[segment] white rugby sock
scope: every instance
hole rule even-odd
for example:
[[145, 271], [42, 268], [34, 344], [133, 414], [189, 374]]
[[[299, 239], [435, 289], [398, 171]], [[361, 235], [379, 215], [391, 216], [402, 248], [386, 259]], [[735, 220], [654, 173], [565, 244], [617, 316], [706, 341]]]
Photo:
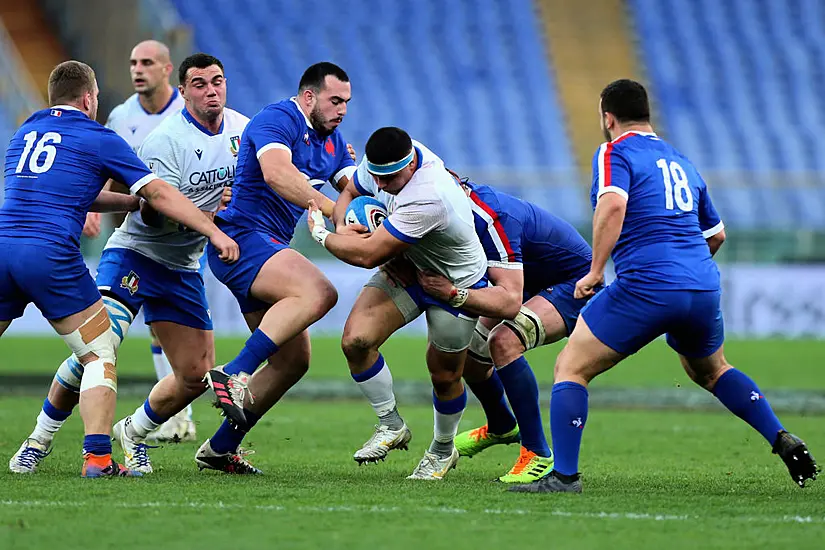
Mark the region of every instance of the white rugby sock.
[[133, 438], [142, 439], [146, 438], [148, 434], [158, 428], [163, 423], [158, 423], [152, 420], [148, 415], [145, 409], [145, 403], [142, 403], [134, 412], [131, 416], [131, 423], [128, 423], [126, 427], [129, 436]]
[[396, 406], [396, 400], [393, 390], [393, 381], [391, 373], [385, 362], [383, 357], [379, 354], [378, 358], [374, 364], [368, 370], [363, 373], [353, 375], [353, 379], [355, 380], [362, 392], [368, 400], [379, 418], [386, 416], [391, 413]]
[[56, 433], [62, 426], [65, 422], [65, 420], [56, 420], [48, 416], [42, 409], [37, 418], [36, 424], [35, 428], [29, 437], [35, 439], [39, 442], [45, 445], [50, 445]]
[[452, 451], [454, 444], [454, 439], [457, 433], [458, 427], [466, 407], [467, 399], [466, 390], [464, 390], [460, 396], [447, 401], [439, 401], [433, 392], [434, 416], [434, 437], [429, 450], [434, 453], [441, 455], [449, 455]]
[[158, 380], [162, 379], [166, 376], [173, 373], [172, 368], [165, 354], [159, 346], [152, 345], [151, 347], [154, 366]]

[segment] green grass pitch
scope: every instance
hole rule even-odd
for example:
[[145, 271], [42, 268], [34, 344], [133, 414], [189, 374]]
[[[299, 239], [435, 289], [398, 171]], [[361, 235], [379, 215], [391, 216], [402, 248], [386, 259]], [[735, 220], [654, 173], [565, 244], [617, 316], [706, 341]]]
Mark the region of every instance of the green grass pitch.
[[[286, 400], [274, 408], [251, 433], [246, 444], [257, 452], [249, 459], [265, 471], [265, 476], [244, 478], [197, 471], [192, 458], [199, 443], [166, 446], [152, 451], [156, 472], [142, 479], [80, 480], [82, 425], [74, 414], [57, 438], [54, 452], [33, 477], [9, 474], [4, 464], [30, 430], [43, 396], [0, 396], [0, 548], [213, 548], [501, 548], [515, 545], [572, 548], [758, 548], [787, 543], [796, 548], [822, 548], [825, 537], [825, 478], [800, 491], [791, 481], [783, 465], [758, 435], [732, 415], [705, 412], [593, 409], [582, 446], [583, 495], [512, 495], [490, 480], [510, 468], [517, 455], [516, 446], [494, 448], [472, 459], [465, 459], [439, 484], [406, 481], [433, 433], [431, 407], [399, 405], [414, 434], [410, 452], [393, 452], [383, 464], [358, 467], [350, 455], [370, 435], [375, 416], [364, 402]], [[748, 372], [765, 388], [823, 389], [825, 342], [732, 342], [728, 347], [730, 360]], [[666, 387], [689, 383], [666, 347], [658, 342], [596, 383], [633, 387]], [[65, 355], [60, 339], [0, 339], [1, 374], [52, 372]], [[426, 379], [422, 340], [402, 339], [392, 340], [384, 351], [397, 379]], [[346, 367], [335, 339], [317, 338], [309, 377], [347, 379]], [[823, 417], [782, 415], [786, 427], [805, 438], [816, 457], [825, 460]], [[153, 375], [147, 341], [136, 339], [123, 345], [121, 373]], [[210, 436], [220, 420], [217, 412], [200, 399], [195, 412], [200, 439]], [[550, 381], [556, 346], [529, 355], [540, 380]], [[218, 358], [230, 359], [243, 341], [218, 340]], [[461, 429], [473, 427], [483, 420], [479, 407], [467, 410]], [[128, 397], [118, 403], [118, 418], [132, 411], [140, 400]]]

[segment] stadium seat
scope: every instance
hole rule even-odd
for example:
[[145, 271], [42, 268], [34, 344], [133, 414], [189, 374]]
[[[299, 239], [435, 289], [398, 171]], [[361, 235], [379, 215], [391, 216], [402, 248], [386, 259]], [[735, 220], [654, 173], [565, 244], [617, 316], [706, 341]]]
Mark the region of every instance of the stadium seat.
[[713, 172], [774, 174], [764, 179], [745, 176], [749, 183], [725, 190], [727, 183], [721, 180], [714, 189], [721, 203], [732, 201], [725, 217], [744, 227], [804, 227], [809, 223], [821, 224], [821, 208], [812, 202], [810, 191], [821, 197], [823, 178], [815, 178], [815, 188], [799, 187], [786, 188], [783, 173], [825, 173], [825, 159], [816, 151], [817, 133], [825, 123], [825, 106], [820, 97], [825, 81], [825, 7], [817, 0], [774, 2], [770, 0], [630, 0], [631, 12], [640, 41], [641, 54], [647, 65], [654, 95], [669, 139], [707, 175]]
[[343, 132], [357, 146], [361, 148], [372, 130], [383, 125], [402, 126], [457, 168], [530, 172], [573, 169], [575, 165], [565, 131], [551, 71], [531, 0], [487, 4], [488, 9], [479, 9], [473, 0], [372, 2], [368, 0], [354, 0], [345, 6], [332, 0], [320, 0], [312, 4], [312, 40], [307, 35], [307, 6], [283, 0], [254, 0], [238, 3], [219, 3], [204, 11], [199, 0], [174, 0], [182, 18], [192, 24], [197, 45], [223, 59], [230, 80], [229, 105], [251, 116], [269, 102], [294, 94], [299, 73], [312, 62], [330, 60], [346, 68], [352, 80], [354, 97]]

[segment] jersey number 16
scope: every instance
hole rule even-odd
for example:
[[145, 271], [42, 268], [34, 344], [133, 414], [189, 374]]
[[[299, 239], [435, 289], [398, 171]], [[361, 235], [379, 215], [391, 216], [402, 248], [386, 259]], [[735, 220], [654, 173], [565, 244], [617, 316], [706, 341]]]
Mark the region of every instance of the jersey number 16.
[[[37, 131], [32, 131], [24, 135], [24, 139], [26, 144], [16, 168], [15, 173], [19, 173], [23, 170], [27, 158], [29, 158], [28, 166], [31, 172], [38, 174], [47, 172], [52, 166], [54, 162], [56, 154], [56, 148], [49, 143], [61, 143], [62, 137], [58, 132], [46, 132], [37, 143], [36, 148], [34, 145], [37, 138]], [[42, 164], [39, 162], [41, 155], [45, 154]], [[30, 158], [29, 156], [34, 146], [34, 150]]]
[[680, 210], [687, 212], [693, 210], [694, 199], [688, 184], [688, 180], [685, 171], [677, 162], [673, 161], [669, 162], [663, 158], [657, 161], [656, 165], [661, 169], [663, 177], [665, 189], [666, 210], [674, 210], [674, 201]]

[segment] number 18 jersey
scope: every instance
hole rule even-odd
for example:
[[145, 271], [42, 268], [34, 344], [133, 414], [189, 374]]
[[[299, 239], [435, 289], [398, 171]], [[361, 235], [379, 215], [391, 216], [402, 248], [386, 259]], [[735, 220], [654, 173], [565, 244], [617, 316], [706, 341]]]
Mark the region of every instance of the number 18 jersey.
[[719, 273], [705, 239], [720, 232], [724, 226], [711, 201], [706, 184], [690, 161], [676, 149], [652, 133], [628, 132], [612, 141], [602, 144], [594, 156], [591, 201], [594, 209], [599, 198], [607, 193], [616, 193], [627, 200], [627, 209], [621, 233], [612, 254], [618, 279], [662, 290], [718, 290], [720, 286]]

